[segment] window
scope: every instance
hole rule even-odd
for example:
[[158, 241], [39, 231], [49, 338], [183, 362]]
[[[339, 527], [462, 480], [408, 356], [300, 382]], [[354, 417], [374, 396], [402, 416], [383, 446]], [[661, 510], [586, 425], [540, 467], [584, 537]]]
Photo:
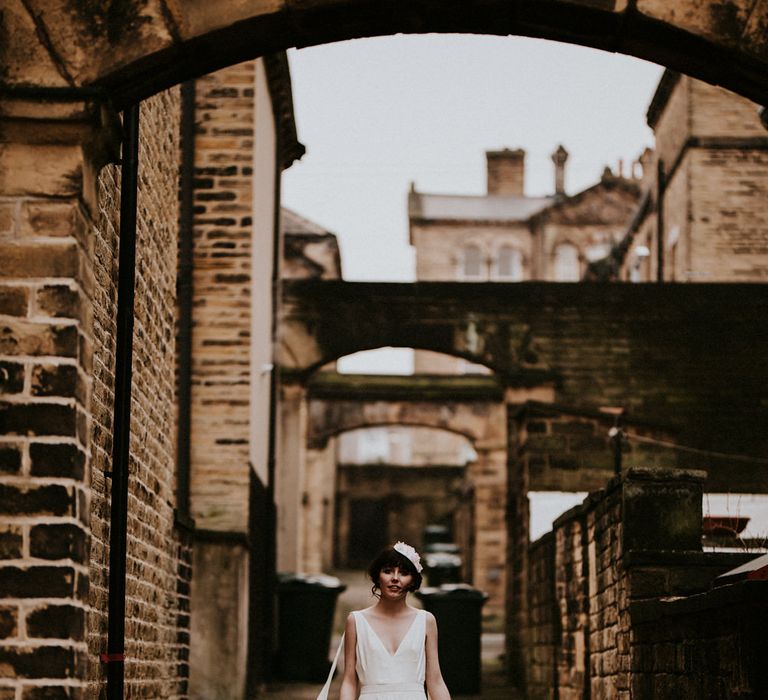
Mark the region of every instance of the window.
[[610, 243], [599, 243], [597, 244], [593, 244], [587, 247], [585, 254], [585, 256], [588, 262], [593, 262], [607, 258], [611, 254], [612, 244]]
[[497, 263], [497, 279], [508, 281], [520, 281], [523, 277], [522, 255], [519, 251], [509, 246], [502, 246], [499, 251]]
[[565, 282], [580, 281], [580, 265], [578, 249], [573, 244], [567, 243], [556, 246], [554, 253], [554, 267], [553, 272], [555, 281]]
[[461, 267], [462, 277], [466, 279], [480, 279], [482, 276], [482, 257], [480, 249], [477, 245], [472, 244], [465, 247], [463, 251], [462, 265]]

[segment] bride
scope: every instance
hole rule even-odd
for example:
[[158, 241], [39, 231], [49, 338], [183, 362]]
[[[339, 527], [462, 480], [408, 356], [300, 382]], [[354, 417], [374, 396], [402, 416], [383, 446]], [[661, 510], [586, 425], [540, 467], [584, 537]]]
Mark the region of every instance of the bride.
[[429, 612], [412, 607], [406, 602], [407, 594], [418, 589], [422, 581], [420, 557], [413, 547], [398, 541], [393, 547], [383, 550], [371, 564], [368, 573], [373, 584], [372, 590], [378, 600], [372, 607], [350, 613], [346, 623], [344, 649], [345, 667], [339, 700], [426, 700], [425, 685], [430, 700], [450, 700], [450, 695], [442, 677], [438, 657], [437, 628], [434, 616]]

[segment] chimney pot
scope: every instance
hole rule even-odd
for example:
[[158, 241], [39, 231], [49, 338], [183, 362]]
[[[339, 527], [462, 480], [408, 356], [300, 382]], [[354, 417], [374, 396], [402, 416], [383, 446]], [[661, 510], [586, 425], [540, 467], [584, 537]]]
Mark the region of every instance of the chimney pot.
[[569, 154], [565, 148], [560, 144], [551, 157], [555, 167], [555, 195], [561, 195], [565, 194], [565, 164], [569, 156]]

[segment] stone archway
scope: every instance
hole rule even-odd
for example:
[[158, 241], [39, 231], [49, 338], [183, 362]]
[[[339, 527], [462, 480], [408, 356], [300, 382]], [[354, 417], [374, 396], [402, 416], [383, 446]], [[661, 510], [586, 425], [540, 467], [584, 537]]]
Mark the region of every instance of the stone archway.
[[310, 3], [297, 0], [260, 1], [220, 4], [189, 2], [125, 0], [118, 11], [94, 10], [90, 4], [34, 1], [22, 5], [6, 1], [3, 16], [10, 42], [5, 42], [0, 60], [6, 67], [3, 78], [7, 85], [71, 88], [89, 86], [103, 88], [118, 105], [136, 101], [187, 78], [288, 47], [302, 47], [355, 38], [402, 33], [458, 32], [526, 36], [557, 40], [632, 55], [665, 65], [732, 90], [759, 102], [765, 102], [768, 65], [768, 8], [762, 3], [708, 0], [672, 4], [656, 0], [615, 1], [565, 0], [529, 3], [492, 0], [482, 2], [418, 0], [407, 3], [390, 0], [316, 0]]
[[[472, 545], [467, 569], [472, 572], [472, 584], [489, 593], [486, 613], [497, 618], [500, 623], [504, 615], [506, 577], [505, 573], [506, 552], [505, 519], [507, 500], [507, 411], [503, 391], [495, 378], [487, 376], [437, 376], [367, 377], [363, 375], [328, 375], [320, 372], [308, 386], [305, 482], [313, 485], [317, 494], [324, 481], [335, 480], [334, 475], [319, 476], [318, 471], [329, 464], [323, 457], [329, 440], [342, 433], [383, 426], [402, 426], [446, 431], [466, 438], [472, 445], [477, 456], [467, 467], [465, 478], [472, 490]], [[324, 498], [313, 498], [311, 490], [307, 489], [308, 507], [304, 511], [305, 519], [312, 523], [305, 537], [309, 541], [321, 522]], [[429, 384], [428, 397], [421, 390], [427, 380]]]
[[[647, 58], [718, 84], [765, 104], [768, 67], [768, 44], [765, 40], [768, 7], [761, 3], [746, 11], [740, 3], [712, 0], [684, 3], [689, 12], [656, 0], [598, 3], [593, 0], [558, 0], [514, 4], [504, 0], [486, 0], [482, 2], [419, 0], [404, 4], [398, 0], [287, 0], [229, 3], [221, 7], [195, 0], [179, 3], [168, 0], [133, 0], [104, 4], [40, 0], [4, 0], [0, 8], [3, 41], [0, 47], [0, 192], [3, 224], [29, 209], [38, 212], [24, 226], [42, 223], [61, 236], [43, 256], [27, 256], [22, 265], [24, 290], [14, 290], [7, 307], [26, 306], [29, 285], [43, 286], [47, 277], [64, 280], [62, 298], [50, 300], [51, 316], [33, 324], [19, 323], [26, 365], [35, 363], [27, 344], [46, 349], [45, 357], [63, 355], [79, 374], [73, 392], [91, 395], [91, 382], [98, 373], [91, 365], [91, 337], [77, 337], [73, 324], [60, 324], [61, 304], [71, 305], [70, 315], [88, 317], [96, 303], [92, 299], [107, 292], [110, 286], [87, 272], [98, 208], [95, 180], [102, 163], [115, 157], [119, 140], [111, 108], [121, 108], [191, 76], [291, 46], [305, 46], [350, 38], [404, 32], [456, 31], [533, 36], [572, 42]], [[38, 464], [33, 453], [10, 450], [10, 469], [67, 469], [72, 479], [59, 488], [72, 502], [72, 515], [89, 499], [82, 482], [86, 458], [77, 439], [90, 418], [74, 401], [55, 405], [39, 422], [45, 431], [56, 430], [65, 437], [57, 465]], [[69, 599], [78, 599], [74, 612], [83, 615], [79, 600], [89, 580], [85, 572], [59, 566], [52, 575], [37, 567], [13, 572], [22, 590], [31, 590], [29, 575], [43, 575]], [[98, 675], [96, 656], [84, 663], [79, 652], [53, 644], [67, 675], [82, 684]], [[85, 539], [67, 538], [62, 560], [82, 550]], [[32, 414], [15, 411], [22, 435], [29, 429]], [[14, 241], [9, 247], [11, 260], [24, 260], [24, 250]], [[35, 663], [44, 664], [43, 646], [34, 647]], [[109, 402], [109, 391], [99, 388], [99, 398]], [[112, 428], [106, 425], [99, 427], [109, 441]], [[163, 321], [171, 325], [172, 315], [163, 310]], [[24, 489], [38, 485], [24, 476]], [[12, 533], [11, 541], [22, 540], [21, 531]], [[52, 275], [39, 271], [50, 262]], [[166, 298], [173, 299], [172, 283]]]

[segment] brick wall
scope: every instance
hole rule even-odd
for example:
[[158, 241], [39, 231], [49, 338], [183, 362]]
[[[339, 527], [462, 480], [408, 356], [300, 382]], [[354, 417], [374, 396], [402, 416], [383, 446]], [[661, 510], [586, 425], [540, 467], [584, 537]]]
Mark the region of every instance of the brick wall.
[[[186, 697], [189, 616], [188, 585], [191, 572], [191, 556], [187, 539], [174, 525], [175, 485], [175, 300], [178, 205], [179, 119], [179, 90], [174, 88], [143, 103], [141, 113], [135, 313], [126, 593], [126, 694], [148, 697]], [[109, 166], [100, 173], [100, 216], [94, 236], [94, 274], [97, 284], [93, 308], [93, 382], [91, 462], [91, 509], [92, 545], [89, 570], [88, 663], [89, 696], [97, 697], [104, 681], [105, 667], [99, 663], [98, 654], [106, 649], [110, 500], [110, 483], [104, 474], [110, 470], [113, 390], [118, 215], [120, 170]]]
[[698, 148], [690, 153], [690, 180], [688, 187], [690, 193], [691, 245], [690, 269], [695, 277], [707, 281], [749, 281], [762, 282], [768, 280], [768, 212], [764, 206], [768, 198], [768, 138], [764, 148]]
[[253, 152], [255, 62], [248, 62], [210, 74], [196, 81], [195, 191], [194, 200], [194, 273], [195, 307], [193, 312], [192, 425], [192, 514], [199, 528], [246, 533], [247, 526], [249, 475], [251, 296], [253, 185]]

